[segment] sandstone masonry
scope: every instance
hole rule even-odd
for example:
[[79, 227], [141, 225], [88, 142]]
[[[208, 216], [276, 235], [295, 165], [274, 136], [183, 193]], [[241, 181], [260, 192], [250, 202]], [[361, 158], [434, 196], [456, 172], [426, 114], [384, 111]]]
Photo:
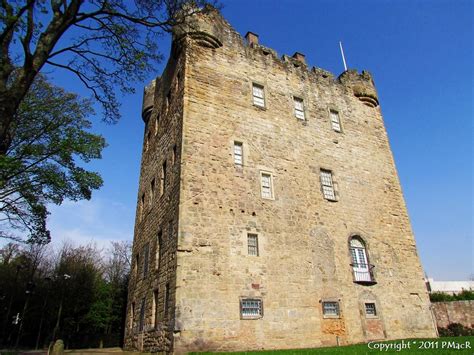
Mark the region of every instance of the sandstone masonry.
[[273, 50], [259, 44], [257, 35], [248, 32], [245, 40], [211, 7], [174, 29], [171, 54], [164, 73], [145, 89], [143, 118], [146, 123], [139, 189], [125, 339], [126, 348], [148, 351], [182, 352], [204, 350], [237, 350], [314, 347], [361, 342], [377, 339], [436, 336], [422, 270], [372, 78], [368, 72], [346, 71], [337, 78], [321, 68], [309, 68], [302, 53], [279, 58]]

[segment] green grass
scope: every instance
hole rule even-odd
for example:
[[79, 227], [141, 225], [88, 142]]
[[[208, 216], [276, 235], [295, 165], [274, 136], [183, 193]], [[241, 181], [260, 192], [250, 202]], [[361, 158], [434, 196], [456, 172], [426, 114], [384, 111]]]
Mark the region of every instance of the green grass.
[[[390, 341], [378, 342], [374, 342], [370, 345], [373, 349], [369, 348], [369, 344], [361, 344], [337, 347], [332, 347], [308, 349], [281, 350], [265, 351], [234, 352], [229, 354], [242, 355], [258, 354], [256, 355], [271, 354], [279, 355], [292, 354], [302, 355], [307, 354], [340, 354], [355, 355], [378, 354], [414, 354], [423, 355], [438, 354], [449, 355], [474, 354], [474, 336], [465, 336], [461, 337], [444, 337], [429, 339], [409, 339]], [[468, 344], [471, 348], [458, 349], [448, 348], [448, 344], [457, 344], [464, 345]], [[410, 348], [401, 348], [403, 344], [410, 344]], [[392, 347], [385, 350], [385, 346]], [[212, 354], [208, 352], [198, 354]], [[381, 350], [382, 343], [384, 347]], [[400, 347], [398, 351], [396, 346]]]

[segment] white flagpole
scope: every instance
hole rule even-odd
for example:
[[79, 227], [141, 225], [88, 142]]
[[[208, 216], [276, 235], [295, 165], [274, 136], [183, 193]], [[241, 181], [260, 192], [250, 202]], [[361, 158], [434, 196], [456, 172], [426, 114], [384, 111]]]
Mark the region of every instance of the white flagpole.
[[343, 61], [345, 71], [347, 71], [347, 66], [345, 58], [343, 49], [342, 44], [341, 40], [340, 42], [339, 40], [340, 49]]

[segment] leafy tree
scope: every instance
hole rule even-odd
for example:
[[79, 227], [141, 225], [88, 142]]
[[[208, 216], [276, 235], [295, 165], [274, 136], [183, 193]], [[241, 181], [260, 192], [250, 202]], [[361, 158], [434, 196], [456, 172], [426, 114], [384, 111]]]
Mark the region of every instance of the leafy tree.
[[117, 87], [124, 92], [132, 92], [130, 83], [134, 80], [142, 80], [148, 72], [154, 70], [152, 65], [162, 58], [157, 47], [157, 37], [167, 32], [187, 15], [198, 11], [208, 0], [137, 0], [133, 1], [121, 0], [47, 0], [0, 0], [0, 154], [6, 154], [15, 136], [15, 128], [19, 108], [39, 72], [45, 67], [63, 69], [72, 73], [92, 92], [95, 98], [103, 107], [105, 120], [114, 121], [119, 117], [118, 104], [114, 89]]
[[0, 155], [0, 237], [13, 239], [18, 241], [26, 239], [16, 232], [28, 231], [26, 241], [38, 243], [47, 243], [51, 236], [46, 226], [47, 203], [59, 204], [66, 198], [71, 200], [90, 199], [92, 190], [97, 189], [102, 185], [102, 179], [97, 173], [88, 171], [77, 164], [79, 159], [85, 162], [101, 157], [101, 152], [105, 145], [105, 140], [99, 135], [92, 134], [87, 131], [92, 125], [86, 117], [92, 113], [91, 103], [48, 83], [43, 76], [39, 75], [20, 104], [15, 116], [14, 138], [5, 155]]

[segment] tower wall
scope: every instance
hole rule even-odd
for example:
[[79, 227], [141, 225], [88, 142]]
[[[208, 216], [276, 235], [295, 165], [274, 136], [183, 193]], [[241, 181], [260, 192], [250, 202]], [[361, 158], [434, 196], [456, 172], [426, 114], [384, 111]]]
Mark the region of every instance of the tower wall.
[[[143, 281], [131, 280], [129, 295], [129, 316], [131, 304], [144, 297], [153, 297], [153, 290], [158, 289], [161, 303], [164, 284], [172, 288], [167, 316], [160, 316], [156, 325], [140, 332], [130, 327], [125, 338], [128, 346], [149, 351], [238, 350], [282, 348], [301, 348], [354, 343], [372, 340], [435, 336], [429, 301], [411, 227], [383, 121], [376, 91], [369, 73], [345, 72], [338, 78], [319, 68], [308, 68], [301, 55], [277, 57], [274, 51], [256, 43], [249, 46], [215, 10], [200, 15], [192, 29], [175, 31], [172, 57], [161, 79], [157, 79], [151, 120], [164, 110], [162, 103], [178, 72], [182, 73], [175, 106], [176, 113], [155, 144], [152, 155], [143, 154], [140, 190], [146, 191], [152, 176], [157, 173], [172, 144], [178, 144], [179, 162], [170, 175], [169, 201], [156, 200], [144, 222], [137, 216], [134, 247], [134, 256], [147, 242], [152, 244], [161, 225], [172, 218], [177, 223], [168, 241], [170, 250], [159, 263], [160, 269]], [[355, 235], [365, 243], [369, 263], [373, 266], [371, 283], [355, 282], [349, 243]], [[263, 305], [262, 316], [255, 319], [243, 319], [240, 303], [242, 298], [260, 299]], [[320, 169], [332, 171], [337, 201], [326, 200], [321, 190]], [[261, 198], [261, 172], [271, 174], [273, 199]], [[265, 95], [265, 108], [253, 105], [252, 84], [263, 86]], [[322, 302], [337, 302], [341, 311], [336, 318], [323, 315]], [[248, 233], [258, 235], [258, 256], [248, 255]], [[305, 121], [295, 118], [294, 97], [304, 100]], [[233, 153], [235, 141], [243, 146], [243, 166], [236, 166]], [[330, 110], [339, 112], [342, 132], [332, 130]], [[378, 313], [371, 318], [366, 314], [365, 303], [374, 303]], [[147, 320], [152, 318], [153, 310], [146, 306]]]

